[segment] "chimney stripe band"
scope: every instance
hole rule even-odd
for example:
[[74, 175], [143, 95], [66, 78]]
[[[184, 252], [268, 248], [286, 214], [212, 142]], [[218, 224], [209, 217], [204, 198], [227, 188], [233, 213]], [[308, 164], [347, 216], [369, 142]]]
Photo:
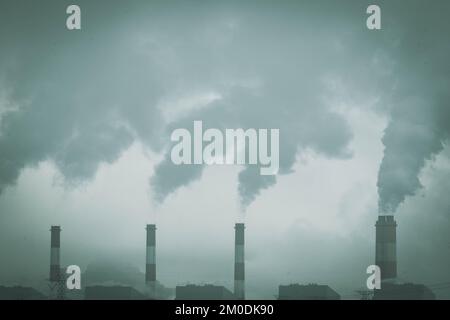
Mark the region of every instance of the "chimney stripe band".
[[244, 246], [242, 245], [236, 245], [235, 250], [235, 263], [244, 263]]
[[50, 263], [50, 276], [49, 274], [50, 281], [59, 281], [60, 277], [60, 234], [61, 228], [58, 226], [52, 226], [50, 232], [51, 230], [51, 240]]
[[155, 247], [153, 246], [151, 247], [147, 247], [146, 250], [146, 263], [149, 264], [154, 264], [156, 263], [155, 254]]
[[244, 253], [245, 225], [242, 223], [235, 223], [235, 256], [234, 277], [235, 281], [234, 282], [234, 294], [237, 299], [245, 299], [245, 257]]
[[375, 263], [380, 267], [381, 273], [381, 279], [392, 279], [397, 277], [396, 231], [397, 224], [395, 221], [393, 216], [379, 216], [376, 225], [376, 234]]
[[51, 250], [50, 261], [50, 265], [60, 265], [60, 252], [59, 248], [56, 248], [52, 247]]
[[245, 267], [244, 263], [236, 263], [235, 266], [235, 280], [245, 280]]
[[156, 252], [155, 248], [156, 244], [156, 226], [153, 224], [148, 224], [146, 230], [147, 230], [146, 245], [146, 270], [145, 277], [147, 284], [153, 284], [156, 280]]
[[155, 281], [156, 281], [156, 265], [154, 264], [147, 264], [146, 267], [146, 282]]

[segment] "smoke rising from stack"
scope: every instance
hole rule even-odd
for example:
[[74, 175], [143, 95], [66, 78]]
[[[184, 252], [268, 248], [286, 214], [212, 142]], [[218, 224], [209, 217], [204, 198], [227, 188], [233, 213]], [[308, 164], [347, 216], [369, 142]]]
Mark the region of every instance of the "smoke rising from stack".
[[[442, 30], [450, 30], [450, 19], [442, 19], [441, 12], [450, 12], [450, 2], [444, 1], [431, 8], [424, 2], [408, 2], [409, 10], [400, 13], [403, 31], [397, 46], [390, 48], [391, 59], [396, 62], [391, 71], [393, 82], [385, 87], [386, 91], [392, 98], [385, 100], [386, 104], [391, 105], [390, 119], [382, 140], [385, 147], [383, 160], [380, 166], [378, 176], [379, 211], [382, 215], [395, 213], [399, 205], [409, 196], [414, 196], [422, 187], [420, 180], [420, 174], [427, 161], [433, 160], [436, 155], [442, 151], [450, 136], [450, 109], [448, 104], [450, 100], [450, 69], [448, 61], [450, 50], [447, 34]], [[395, 7], [402, 5], [398, 2]], [[423, 21], [425, 25], [416, 21]]]

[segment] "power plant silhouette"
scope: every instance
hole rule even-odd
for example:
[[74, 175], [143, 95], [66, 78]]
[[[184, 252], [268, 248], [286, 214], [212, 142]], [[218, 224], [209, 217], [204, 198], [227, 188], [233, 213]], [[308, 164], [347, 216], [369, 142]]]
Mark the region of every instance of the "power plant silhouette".
[[[358, 291], [363, 299], [379, 299], [383, 300], [392, 299], [436, 299], [433, 293], [426, 285], [399, 282], [397, 276], [397, 255], [396, 232], [397, 224], [393, 216], [379, 216], [375, 225], [376, 231], [375, 264], [380, 268], [381, 288], [373, 290], [362, 290]], [[131, 286], [113, 285], [90, 285], [83, 288], [84, 294], [83, 298], [88, 300], [143, 299], [169, 299], [167, 293], [162, 285], [157, 281], [156, 238], [156, 224], [147, 224], [146, 229], [146, 245], [145, 288], [142, 292]], [[234, 288], [233, 292], [223, 286], [209, 284], [201, 285], [190, 284], [182, 286], [176, 286], [174, 298], [182, 300], [199, 300], [203, 299], [214, 300], [244, 300], [246, 296], [245, 290], [245, 223], [235, 223]], [[66, 276], [65, 270], [61, 268], [60, 261], [61, 239], [61, 226], [51, 226], [50, 249], [50, 263], [48, 283], [49, 292], [46, 296], [32, 288], [22, 287], [8, 287], [0, 286], [0, 299], [54, 299], [58, 300], [67, 299]], [[279, 285], [278, 300], [338, 300], [342, 297], [334, 290], [327, 285], [321, 284], [303, 284], [298, 284]]]

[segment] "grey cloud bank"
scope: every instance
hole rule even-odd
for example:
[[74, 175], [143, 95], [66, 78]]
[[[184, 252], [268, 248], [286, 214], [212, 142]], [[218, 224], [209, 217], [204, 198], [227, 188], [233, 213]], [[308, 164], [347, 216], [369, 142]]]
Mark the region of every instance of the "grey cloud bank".
[[[413, 195], [420, 186], [417, 177], [426, 160], [439, 152], [448, 136], [448, 114], [446, 85], [449, 81], [445, 52], [449, 50], [443, 31], [449, 28], [447, 19], [440, 19], [448, 4], [444, 2], [430, 8], [420, 1], [408, 3], [408, 12], [401, 3], [382, 3], [384, 31], [371, 33], [357, 22], [365, 17], [363, 3], [349, 1], [336, 4], [326, 1], [319, 5], [308, 2], [284, 2], [271, 11], [269, 4], [239, 3], [194, 5], [174, 3], [188, 10], [182, 15], [170, 10], [171, 6], [160, 2], [131, 2], [129, 9], [134, 15], [125, 15], [117, 2], [109, 2], [108, 16], [99, 4], [83, 2], [86, 24], [83, 32], [69, 33], [58, 25], [60, 4], [51, 1], [31, 6], [42, 8], [49, 15], [46, 20], [24, 9], [25, 3], [6, 4], [2, 19], [9, 27], [2, 29], [3, 50], [1, 56], [3, 94], [8, 104], [17, 105], [19, 110], [2, 112], [0, 148], [1, 152], [0, 190], [15, 182], [22, 169], [48, 159], [53, 160], [67, 179], [76, 182], [91, 178], [101, 162], [113, 162], [136, 139], [143, 141], [150, 149], [160, 153], [168, 145], [170, 129], [201, 118], [210, 127], [275, 127], [283, 130], [280, 142], [280, 175], [291, 172], [297, 155], [308, 148], [331, 157], [348, 157], [347, 145], [352, 137], [344, 116], [335, 113], [323, 99], [329, 90], [326, 79], [338, 79], [348, 93], [362, 105], [366, 99], [377, 98], [381, 109], [388, 109], [391, 119], [383, 139], [386, 147], [378, 178], [380, 212], [394, 212], [407, 195]], [[151, 179], [156, 201], [162, 201], [177, 188], [201, 177], [202, 167], [173, 168], [166, 156]], [[213, 90], [221, 98], [209, 100], [206, 107], [193, 110], [174, 122], [165, 122], [158, 104], [172, 95], [192, 95]], [[250, 165], [239, 174], [239, 191], [243, 208], [247, 207], [261, 191], [274, 184], [276, 179], [258, 177]], [[412, 148], [410, 141], [417, 141]]]

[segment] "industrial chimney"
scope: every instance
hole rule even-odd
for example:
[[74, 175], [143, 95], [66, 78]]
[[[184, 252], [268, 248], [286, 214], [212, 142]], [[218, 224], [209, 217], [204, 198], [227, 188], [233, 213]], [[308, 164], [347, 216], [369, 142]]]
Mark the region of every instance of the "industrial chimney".
[[60, 234], [61, 230], [60, 226], [51, 226], [51, 242], [50, 265], [50, 275], [49, 279], [51, 283], [52, 282], [56, 283], [60, 281]]
[[376, 265], [380, 268], [381, 274], [381, 280], [394, 280], [397, 276], [396, 242], [396, 230], [397, 224], [392, 215], [386, 216], [379, 216], [375, 226], [376, 226], [376, 256], [375, 261]]
[[146, 276], [145, 274], [146, 283], [149, 289], [149, 294], [154, 297], [156, 296], [156, 268], [155, 249], [156, 235], [155, 237], [156, 228], [155, 224], [147, 224], [146, 231], [147, 231], [146, 252]]
[[235, 223], [235, 258], [234, 281], [234, 293], [236, 298], [241, 300], [245, 299], [245, 275], [244, 252], [244, 231], [245, 227], [244, 223]]
[[60, 262], [60, 234], [61, 230], [60, 226], [51, 226], [51, 242], [50, 263], [49, 286], [50, 291], [49, 296], [50, 299], [65, 299], [65, 275], [64, 271], [61, 271]]

